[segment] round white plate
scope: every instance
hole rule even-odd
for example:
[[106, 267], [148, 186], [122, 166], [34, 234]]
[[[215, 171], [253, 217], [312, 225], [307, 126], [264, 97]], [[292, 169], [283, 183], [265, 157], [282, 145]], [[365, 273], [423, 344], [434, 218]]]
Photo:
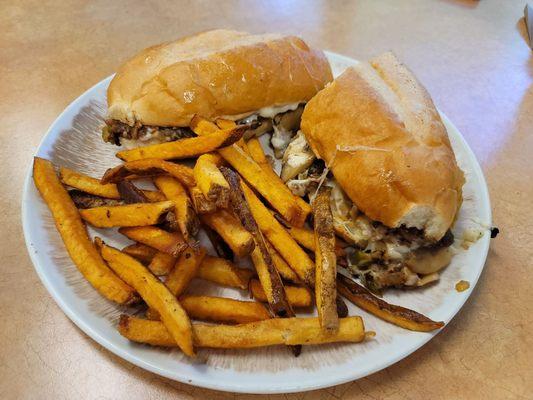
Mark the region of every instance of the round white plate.
[[[350, 304], [350, 315], [363, 315], [367, 330], [376, 331], [376, 338], [361, 344], [342, 344], [304, 347], [301, 356], [296, 358], [283, 346], [251, 350], [218, 350], [200, 349], [198, 359], [191, 362], [177, 350], [162, 349], [131, 343], [118, 334], [116, 327], [118, 316], [124, 312], [135, 312], [135, 309], [123, 309], [105, 300], [85, 281], [68, 256], [49, 212], [33, 184], [30, 168], [25, 182], [22, 203], [22, 219], [27, 248], [40, 279], [61, 308], [76, 325], [97, 342], [119, 356], [140, 367], [171, 379], [197, 386], [226, 391], [253, 393], [284, 393], [310, 390], [331, 386], [360, 378], [380, 370], [402, 359], [430, 340], [436, 333], [418, 333], [405, 330], [384, 322]], [[488, 228], [491, 222], [490, 204], [486, 184], [478, 162], [462, 136], [448, 119], [442, 115], [459, 163], [465, 173], [464, 202], [454, 232], [459, 238], [465, 228], [474, 227], [485, 229], [485, 234], [467, 251], [460, 248], [451, 265], [444, 270], [437, 285], [415, 291], [388, 291], [384, 299], [400, 305], [412, 308], [434, 319], [449, 322], [467, 300], [483, 269], [489, 246]], [[115, 157], [116, 147], [103, 143], [99, 131], [105, 111], [106, 89], [110, 81], [110, 77], [91, 88], [68, 106], [52, 125], [41, 142], [36, 155], [52, 160], [54, 164], [69, 167], [94, 176], [101, 176], [106, 169], [119, 163]], [[191, 291], [218, 294], [239, 298], [247, 298], [247, 294], [237, 290], [216, 288], [198, 280]], [[327, 54], [336, 75], [357, 61], [332, 53]], [[97, 231], [106, 241], [118, 246], [128, 244], [127, 240], [112, 231]], [[461, 279], [469, 281], [471, 288], [459, 294], [453, 287]]]

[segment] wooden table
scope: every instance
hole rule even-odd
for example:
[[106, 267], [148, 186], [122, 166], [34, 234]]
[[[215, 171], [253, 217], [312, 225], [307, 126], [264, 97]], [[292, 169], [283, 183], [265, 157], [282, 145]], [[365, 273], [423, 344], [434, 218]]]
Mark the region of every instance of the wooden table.
[[22, 184], [34, 152], [48, 126], [67, 105], [88, 88], [113, 72], [125, 58], [150, 45], [214, 27], [228, 27], [256, 32], [273, 31], [298, 34], [315, 46], [363, 59], [392, 48], [405, 61], [428, 88], [438, 106], [453, 120], [477, 155], [488, 180], [495, 221], [502, 233], [493, 242], [485, 270], [472, 296], [457, 317], [429, 344], [394, 366], [358, 381], [319, 391], [285, 396], [289, 399], [370, 399], [533, 398], [533, 337], [528, 330], [533, 322], [532, 232], [533, 206], [533, 95], [532, 86], [533, 62], [521, 16], [525, 1], [412, 0], [369, 1], [199, 1], [194, 3], [171, 1], [42, 1], [0, 2], [0, 139], [0, 159], [4, 167], [0, 195], [1, 204], [0, 345], [0, 399], [115, 399], [120, 398], [243, 399], [249, 396], [209, 391], [166, 380], [123, 361], [88, 338], [59, 309], [39, 281], [25, 250], [20, 214]]

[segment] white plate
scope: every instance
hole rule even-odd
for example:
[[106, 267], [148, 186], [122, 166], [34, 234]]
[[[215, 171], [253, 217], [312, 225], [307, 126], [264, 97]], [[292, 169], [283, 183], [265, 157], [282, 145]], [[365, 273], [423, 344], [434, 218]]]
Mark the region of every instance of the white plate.
[[[33, 184], [29, 169], [24, 187], [22, 206], [22, 219], [27, 248], [40, 279], [61, 308], [72, 321], [93, 339], [114, 353], [140, 367], [171, 379], [197, 386], [227, 391], [253, 393], [284, 393], [310, 390], [331, 386], [360, 378], [380, 370], [402, 359], [430, 340], [437, 333], [419, 333], [407, 331], [384, 322], [350, 305], [350, 315], [363, 315], [367, 329], [378, 332], [375, 339], [362, 344], [345, 344], [305, 347], [300, 357], [294, 358], [286, 348], [281, 346], [254, 350], [200, 350], [198, 360], [190, 361], [177, 350], [158, 349], [132, 343], [120, 336], [115, 329], [119, 313], [136, 311], [122, 309], [102, 298], [84, 279], [72, 263], [56, 230], [50, 213]], [[120, 162], [113, 156], [117, 148], [102, 142], [99, 130], [105, 110], [106, 89], [111, 77], [94, 86], [69, 105], [51, 126], [42, 141], [36, 155], [50, 159], [57, 165], [63, 165], [94, 176], [101, 176], [105, 169]], [[489, 246], [489, 236], [486, 230], [484, 236], [467, 251], [461, 249], [449, 267], [443, 271], [440, 282], [426, 289], [405, 292], [391, 291], [384, 297], [391, 302], [415, 309], [434, 319], [449, 322], [462, 306], [472, 291], [483, 269]], [[452, 123], [442, 114], [460, 166], [465, 172], [464, 202], [455, 229], [456, 236], [460, 237], [466, 226], [489, 227], [491, 222], [490, 204], [485, 180], [473, 153]], [[241, 298], [247, 294], [231, 289], [217, 289], [197, 281], [193, 290]], [[336, 75], [357, 61], [332, 53], [327, 53]], [[118, 246], [129, 242], [114, 232], [98, 231], [107, 241]], [[454, 290], [455, 283], [461, 279], [469, 281], [471, 286], [469, 290], [459, 293]]]

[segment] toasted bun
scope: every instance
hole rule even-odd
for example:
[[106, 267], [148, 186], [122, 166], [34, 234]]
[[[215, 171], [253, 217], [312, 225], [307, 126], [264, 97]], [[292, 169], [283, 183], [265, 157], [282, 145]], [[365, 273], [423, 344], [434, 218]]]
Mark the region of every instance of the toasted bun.
[[195, 113], [207, 118], [248, 114], [265, 107], [280, 106], [307, 101], [333, 79], [329, 63], [321, 51], [311, 49], [298, 37], [272, 34], [258, 35], [226, 30], [214, 30], [155, 46], [144, 50], [123, 65], [119, 70], [108, 88], [108, 117], [133, 125], [137, 121], [146, 125], [169, 126], [187, 126]]
[[350, 68], [307, 103], [303, 114], [301, 127], [315, 154], [324, 160], [343, 189], [358, 208], [370, 218], [391, 227], [408, 226], [424, 230], [426, 237], [435, 240], [440, 239], [452, 224], [461, 202], [461, 192], [464, 181], [463, 173], [458, 167], [446, 130], [428, 93], [407, 68], [391, 53], [386, 53], [367, 63], [362, 63]]

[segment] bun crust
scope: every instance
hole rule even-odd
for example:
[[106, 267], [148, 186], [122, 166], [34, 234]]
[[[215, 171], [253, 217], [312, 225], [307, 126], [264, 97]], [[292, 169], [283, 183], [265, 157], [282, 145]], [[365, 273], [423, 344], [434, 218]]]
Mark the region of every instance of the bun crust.
[[333, 79], [329, 63], [322, 52], [310, 48], [298, 37], [272, 34], [258, 35], [226, 30], [214, 30], [145, 49], [121, 66], [108, 89], [108, 117], [133, 125], [136, 121], [146, 125], [169, 126], [187, 126], [195, 113], [207, 118], [253, 113], [260, 108], [307, 101]]
[[370, 61], [350, 68], [307, 103], [302, 118], [301, 128], [316, 155], [324, 160], [343, 189], [356, 206], [370, 218], [393, 228], [401, 225], [423, 229], [428, 239], [439, 240], [451, 226], [460, 205], [464, 175], [457, 165], [446, 130], [428, 93], [407, 68], [391, 53], [386, 53]]

